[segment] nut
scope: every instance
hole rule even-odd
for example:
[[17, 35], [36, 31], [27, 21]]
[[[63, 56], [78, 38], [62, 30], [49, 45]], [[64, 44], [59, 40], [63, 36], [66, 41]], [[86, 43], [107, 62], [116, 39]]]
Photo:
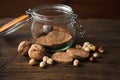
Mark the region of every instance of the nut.
[[90, 52], [90, 49], [87, 47], [86, 47], [82, 49], [85, 50], [83, 51]]
[[96, 58], [100, 57], [99, 56], [99, 54], [100, 53], [97, 52], [93, 53], [93, 57]]
[[29, 41], [24, 41], [20, 42], [20, 43], [18, 47], [18, 53], [20, 53], [22, 55], [27, 55], [28, 53], [28, 51], [31, 45], [31, 42]]
[[84, 42], [83, 46], [87, 46], [91, 43], [88, 42]]
[[44, 56], [43, 58], [43, 62], [48, 62], [46, 61], [50, 58], [48, 56]]
[[92, 44], [88, 44], [87, 47], [89, 48], [94, 45]]
[[80, 64], [79, 60], [75, 59], [73, 62], [73, 66], [79, 66], [79, 62]]
[[43, 25], [43, 30], [44, 34], [48, 34], [52, 29], [53, 28], [49, 25]]
[[32, 59], [38, 60], [42, 60], [42, 59], [44, 56], [46, 52], [43, 46], [36, 44], [32, 44], [32, 45], [29, 50], [28, 53], [29, 57]]
[[39, 66], [42, 68], [44, 68], [46, 66], [46, 62], [42, 62], [44, 61], [40, 62]]
[[34, 59], [32, 59], [29, 61], [29, 65], [33, 66], [39, 63]]
[[94, 62], [96, 61], [96, 58], [92, 57], [91, 58], [90, 56], [89, 61], [93, 63]]
[[76, 43], [75, 48], [80, 49], [82, 48], [81, 45], [77, 44]]
[[50, 57], [47, 61], [47, 64], [51, 64], [49, 65], [53, 64], [53, 61]]
[[96, 50], [96, 46], [92, 45], [88, 48], [90, 48], [90, 50], [95, 51]]
[[83, 51], [84, 49], [85, 47], [86, 49], [86, 46], [82, 46]]
[[103, 47], [99, 47], [98, 50], [98, 52], [103, 53], [104, 53], [104, 51]]

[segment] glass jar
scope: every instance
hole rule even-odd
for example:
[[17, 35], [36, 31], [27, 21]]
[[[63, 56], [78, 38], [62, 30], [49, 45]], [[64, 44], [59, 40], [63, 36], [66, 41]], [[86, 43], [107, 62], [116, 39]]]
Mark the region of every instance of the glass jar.
[[73, 13], [73, 12], [72, 8], [66, 5], [60, 4], [49, 4], [47, 5], [42, 5], [35, 8], [31, 10], [32, 9], [27, 10], [27, 14], [30, 14], [32, 18], [31, 32], [32, 34], [33, 39], [33, 43], [36, 43], [42, 45], [49, 51], [55, 52], [56, 51], [63, 51], [70, 47], [71, 47], [75, 40], [75, 35], [77, 30], [78, 31], [83, 35], [85, 31], [79, 24], [77, 20], [77, 15]]

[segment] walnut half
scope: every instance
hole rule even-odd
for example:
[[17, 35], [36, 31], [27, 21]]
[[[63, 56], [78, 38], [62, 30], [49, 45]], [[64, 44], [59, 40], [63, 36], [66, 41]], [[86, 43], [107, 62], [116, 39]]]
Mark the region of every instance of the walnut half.
[[20, 42], [20, 43], [18, 47], [18, 53], [20, 53], [22, 55], [27, 55], [28, 53], [28, 51], [31, 45], [31, 42], [29, 41], [24, 41]]
[[32, 59], [38, 60], [42, 60], [42, 59], [45, 55], [46, 51], [43, 46], [42, 46], [38, 44], [32, 44], [32, 45], [29, 50], [28, 53], [29, 57]]

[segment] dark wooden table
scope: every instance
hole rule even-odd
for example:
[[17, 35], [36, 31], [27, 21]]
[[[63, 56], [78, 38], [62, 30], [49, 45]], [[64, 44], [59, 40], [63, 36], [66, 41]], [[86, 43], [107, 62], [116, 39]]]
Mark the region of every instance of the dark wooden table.
[[[27, 57], [22, 56], [18, 54], [17, 53], [17, 47], [20, 41], [21, 42], [23, 40], [29, 40], [31, 39], [30, 32], [30, 27], [31, 23], [26, 24], [24, 27], [9, 36], [5, 37], [0, 37], [0, 80], [43, 80], [120, 80], [120, 20], [112, 20], [100, 19], [102, 20], [96, 19], [89, 19], [85, 20], [80, 20], [81, 24], [85, 27], [86, 31], [87, 31], [84, 39], [80, 40], [81, 41], [88, 41], [98, 46], [103, 46], [105, 49], [105, 53], [101, 55], [100, 59], [99, 57], [96, 63], [91, 63], [87, 61], [81, 61], [81, 66], [79, 67], [74, 67], [71, 65], [56, 64], [52, 66], [49, 66], [45, 68], [44, 69], [37, 66], [29, 66], [28, 64], [29, 58]], [[9, 21], [10, 20], [12, 20], [12, 18], [3, 18], [5, 19], [0, 19], [0, 25], [1, 25]]]

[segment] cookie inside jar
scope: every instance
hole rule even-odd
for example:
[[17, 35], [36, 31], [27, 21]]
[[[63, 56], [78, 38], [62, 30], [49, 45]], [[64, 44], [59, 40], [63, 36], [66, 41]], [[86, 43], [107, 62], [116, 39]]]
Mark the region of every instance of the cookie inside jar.
[[35, 33], [34, 36], [34, 43], [40, 44], [40, 45], [44, 46], [47, 50], [52, 51], [59, 51], [64, 50], [71, 46], [73, 42], [73, 38], [71, 32], [68, 30], [63, 27], [65, 26], [62, 26], [58, 25], [60, 26], [56, 25], [47, 25], [43, 24], [45, 25], [40, 25], [42, 26], [41, 29], [35, 29], [38, 30], [33, 33]]
[[33, 21], [32, 20], [31, 30], [33, 38], [33, 42], [37, 44], [39, 44], [43, 46], [49, 51], [55, 52], [56, 51], [63, 51], [70, 47], [72, 46], [70, 45], [72, 45], [75, 38], [75, 24], [76, 22], [74, 18], [72, 8], [66, 5], [60, 4], [53, 4], [49, 5], [49, 4], [47, 5], [42, 5], [37, 7], [32, 10], [29, 11], [31, 14]]

